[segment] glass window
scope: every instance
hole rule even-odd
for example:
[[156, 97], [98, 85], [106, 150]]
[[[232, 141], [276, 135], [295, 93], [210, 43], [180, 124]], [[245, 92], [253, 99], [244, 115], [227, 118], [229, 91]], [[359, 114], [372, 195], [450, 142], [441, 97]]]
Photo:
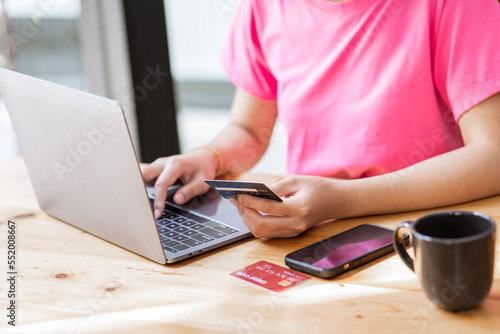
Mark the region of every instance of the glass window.
[[[2, 39], [10, 38], [13, 48], [10, 53], [11, 57], [10, 61], [16, 70], [23, 73], [45, 79], [78, 89], [84, 89], [85, 83], [78, 39], [78, 21], [80, 14], [80, 0], [56, 0], [48, 1], [26, 0], [3, 0], [3, 14], [8, 23], [8, 35], [2, 30]], [[2, 65], [4, 67], [9, 64], [4, 57]], [[6, 54], [2, 48], [2, 55]]]
[[[85, 79], [82, 67], [82, 62], [78, 39], [78, 21], [80, 14], [80, 0], [53, 0], [49, 1], [27, 0], [0, 0], [0, 66], [13, 69], [23, 73], [78, 89], [85, 89]], [[0, 100], [0, 160], [18, 153], [15, 137], [7, 114], [3, 105]]]

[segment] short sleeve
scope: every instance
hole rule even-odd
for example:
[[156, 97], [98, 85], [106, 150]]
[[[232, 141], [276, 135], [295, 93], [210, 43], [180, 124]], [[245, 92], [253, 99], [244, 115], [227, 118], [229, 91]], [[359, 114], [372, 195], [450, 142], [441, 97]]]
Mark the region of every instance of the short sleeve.
[[269, 67], [263, 52], [261, 42], [261, 28], [259, 24], [258, 16], [251, 0], [242, 0], [233, 20], [232, 27], [228, 37], [223, 47], [220, 57], [222, 65], [228, 77], [236, 86], [241, 88], [258, 98], [268, 100], [275, 100], [277, 97], [277, 82]]
[[494, 94], [500, 91], [500, 4], [495, 0], [437, 0], [438, 5], [435, 13], [433, 67], [433, 73], [436, 87], [445, 102], [453, 113], [456, 120], [465, 112], [477, 104]]

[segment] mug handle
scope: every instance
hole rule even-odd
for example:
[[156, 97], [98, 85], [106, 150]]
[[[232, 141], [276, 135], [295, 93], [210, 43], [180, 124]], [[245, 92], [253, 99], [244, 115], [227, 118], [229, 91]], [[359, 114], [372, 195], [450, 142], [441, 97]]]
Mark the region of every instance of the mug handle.
[[414, 261], [409, 255], [406, 249], [405, 245], [404, 234], [401, 228], [406, 228], [411, 229], [413, 221], [406, 221], [399, 224], [394, 232], [393, 237], [393, 241], [394, 247], [396, 251], [405, 264], [414, 272]]

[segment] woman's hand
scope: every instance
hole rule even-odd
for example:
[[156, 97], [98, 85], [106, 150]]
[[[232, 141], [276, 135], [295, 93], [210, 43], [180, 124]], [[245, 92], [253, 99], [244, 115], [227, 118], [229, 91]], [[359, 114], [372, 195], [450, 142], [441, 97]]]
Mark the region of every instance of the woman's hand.
[[148, 166], [142, 168], [142, 172], [145, 182], [154, 183], [154, 192], [155, 196], [154, 207], [155, 218], [159, 218], [164, 209], [168, 187], [174, 184], [178, 181], [181, 181], [183, 185], [175, 194], [173, 198], [175, 203], [179, 204], [183, 204], [195, 196], [205, 193], [210, 187], [203, 181], [206, 179], [214, 179], [218, 163], [217, 157], [210, 149], [199, 148], [180, 155], [176, 155], [164, 158], [160, 158], [156, 160]]
[[230, 201], [236, 206], [244, 222], [255, 237], [259, 238], [292, 237], [297, 235], [323, 221], [336, 218], [341, 215], [342, 203], [341, 189], [342, 181], [314, 176], [290, 176], [274, 184], [270, 188], [282, 198], [283, 202], [274, 201], [249, 195], [238, 195]]
[[209, 143], [218, 150], [218, 155], [209, 149], [199, 148], [180, 155], [157, 159], [149, 166], [142, 168], [143, 177], [146, 182], [155, 184], [155, 198], [154, 209], [156, 218], [163, 212], [168, 187], [180, 181], [184, 184], [174, 195], [174, 203], [183, 204], [195, 196], [205, 193], [210, 188], [203, 180], [208, 179], [214, 179], [217, 171], [221, 175], [230, 172], [239, 172], [249, 170], [262, 156], [267, 148], [277, 115], [276, 101], [261, 100], [239, 88], [236, 91], [228, 126]]

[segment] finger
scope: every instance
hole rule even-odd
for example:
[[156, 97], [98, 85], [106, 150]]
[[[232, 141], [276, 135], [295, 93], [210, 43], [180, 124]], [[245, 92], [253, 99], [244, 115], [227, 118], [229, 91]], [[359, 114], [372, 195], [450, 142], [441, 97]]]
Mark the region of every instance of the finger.
[[292, 194], [296, 193], [298, 189], [298, 185], [296, 183], [292, 178], [288, 177], [287, 177], [270, 186], [270, 189], [274, 191], [278, 196], [283, 197], [289, 196]]
[[284, 202], [280, 202], [255, 196], [249, 195], [245, 195], [241, 194], [234, 197], [236, 201], [246, 206], [251, 208], [268, 214], [279, 215], [286, 215], [289, 211], [289, 206]]
[[148, 182], [154, 180], [162, 173], [164, 166], [163, 164], [159, 163], [159, 160], [154, 161], [154, 162], [147, 166], [141, 166], [141, 172], [143, 176], [144, 181]]
[[154, 211], [156, 219], [160, 218], [165, 206], [165, 202], [167, 194], [168, 187], [175, 183], [175, 181], [179, 178], [182, 173], [179, 169], [176, 174], [175, 171], [170, 171], [166, 167], [158, 177], [155, 183], [154, 188]]
[[255, 237], [260, 238], [294, 237], [304, 231], [304, 229], [300, 224], [296, 224], [295, 220], [292, 217], [288, 216], [263, 215], [257, 211], [251, 208], [245, 206], [232, 200], [233, 205], [236, 205], [239, 213], [243, 221]]
[[177, 204], [183, 204], [185, 203], [194, 197], [203, 194], [207, 192], [209, 188], [208, 184], [205, 183], [203, 178], [195, 179], [178, 189], [173, 198], [174, 202]]

